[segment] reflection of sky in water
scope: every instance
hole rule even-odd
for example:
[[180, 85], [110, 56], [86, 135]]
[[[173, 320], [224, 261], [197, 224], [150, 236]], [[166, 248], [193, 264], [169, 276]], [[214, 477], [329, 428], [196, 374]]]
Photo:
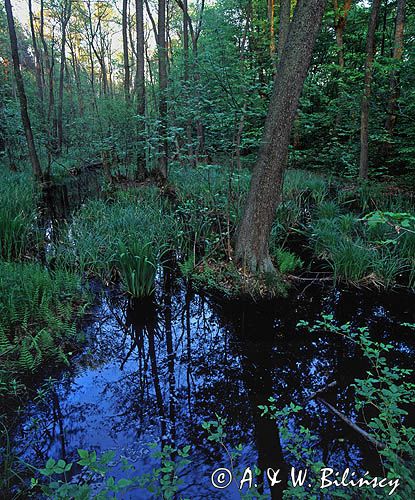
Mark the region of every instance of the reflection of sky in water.
[[[358, 317], [358, 322], [370, 322], [375, 336], [396, 331], [395, 317], [411, 323], [410, 298], [387, 304], [390, 297], [384, 297], [385, 305], [363, 302], [357, 294], [345, 295], [340, 292], [292, 297], [267, 306], [240, 305], [238, 309], [216, 305], [196, 294], [188, 293], [173, 282], [170, 291], [159, 289], [156, 304], [141, 304], [135, 311], [127, 310], [125, 299], [109, 295], [103, 297], [85, 331], [91, 342], [87, 352], [59, 379], [54, 396], [28, 408], [24, 427], [17, 440], [28, 444], [23, 454], [33, 462], [44, 462], [48, 456], [74, 458], [77, 448], [94, 449], [101, 452], [110, 449], [130, 459], [140, 472], [147, 472], [158, 463], [151, 458], [147, 443], [161, 440], [162, 432], [174, 437], [179, 447], [191, 443], [193, 464], [185, 471], [186, 482], [194, 485], [182, 493], [191, 498], [233, 498], [231, 491], [214, 492], [210, 484], [210, 474], [217, 467], [229, 465], [219, 445], [210, 442], [201, 426], [203, 420], [214, 419], [216, 413], [227, 419], [227, 440], [232, 447], [242, 442], [246, 447], [240, 468], [258, 463], [278, 468], [283, 459], [278, 456], [279, 435], [275, 423], [261, 417], [257, 407], [273, 395], [281, 407], [293, 401], [300, 404], [314, 391], [335, 380], [339, 386], [323, 396], [354, 421], [363, 420], [356, 412], [349, 386], [355, 378], [364, 376], [366, 366], [352, 345], [332, 337], [295, 331], [295, 325], [301, 319], [315, 320], [321, 311], [333, 313], [340, 323]], [[305, 411], [289, 422], [294, 433], [303, 425], [310, 428], [318, 438], [312, 449], [315, 457], [340, 470], [348, 466], [360, 470], [376, 466], [376, 461], [369, 447], [315, 400], [305, 404]], [[409, 366], [413, 350], [403, 337], [398, 343], [400, 352], [394, 354], [401, 364]], [[131, 493], [131, 498], [147, 498], [143, 492]]]

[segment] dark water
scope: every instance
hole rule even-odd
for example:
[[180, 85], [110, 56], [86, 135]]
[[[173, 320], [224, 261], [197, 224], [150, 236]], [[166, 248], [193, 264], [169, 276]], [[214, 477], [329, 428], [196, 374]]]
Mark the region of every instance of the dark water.
[[[313, 321], [322, 313], [332, 313], [340, 324], [350, 320], [359, 325], [369, 325], [374, 337], [390, 340], [395, 345], [394, 357], [401, 366], [411, 367], [414, 349], [410, 333], [400, 326], [400, 322], [414, 322], [413, 295], [392, 294], [382, 295], [344, 292], [308, 288], [304, 294], [293, 292], [289, 298], [262, 305], [221, 305], [188, 289], [176, 279], [168, 275], [161, 278], [155, 299], [130, 306], [122, 293], [103, 291], [84, 327], [89, 343], [89, 349], [72, 362], [70, 369], [58, 376], [52, 395], [29, 404], [23, 419], [24, 425], [15, 431], [14, 441], [19, 444], [19, 454], [32, 463], [43, 464], [48, 457], [74, 459], [78, 448], [100, 451], [112, 449], [132, 462], [140, 474], [158, 465], [146, 443], [173, 441], [179, 446], [190, 445], [192, 462], [182, 474], [189, 488], [183, 490], [183, 498], [240, 498], [234, 486], [224, 490], [215, 490], [210, 484], [210, 475], [217, 467], [229, 467], [229, 459], [219, 445], [208, 440], [201, 423], [218, 415], [227, 419], [226, 429], [228, 446], [245, 445], [239, 468], [251, 466], [281, 468], [299, 465], [287, 453], [287, 443], [280, 435], [275, 422], [261, 416], [258, 407], [272, 395], [280, 408], [291, 402], [302, 404], [311, 393], [333, 381], [338, 383], [323, 396], [353, 421], [362, 422], [362, 416], [355, 411], [350, 385], [355, 378], [363, 377], [367, 367], [359, 351], [343, 339], [296, 330], [296, 323], [302, 319]], [[349, 467], [357, 471], [378, 470], [378, 458], [372, 447], [320, 403], [313, 400], [291, 421], [292, 431], [297, 435], [301, 425], [310, 428], [317, 439], [313, 446], [313, 457], [338, 470]], [[149, 499], [145, 491], [137, 490], [122, 498]]]

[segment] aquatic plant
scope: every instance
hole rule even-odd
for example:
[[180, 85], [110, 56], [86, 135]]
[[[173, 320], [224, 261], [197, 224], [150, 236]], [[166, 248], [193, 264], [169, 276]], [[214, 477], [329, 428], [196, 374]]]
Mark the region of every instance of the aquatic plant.
[[117, 201], [111, 204], [101, 200], [94, 200], [87, 203], [74, 215], [73, 219], [66, 229], [66, 234], [56, 249], [56, 261], [59, 266], [67, 266], [72, 269], [100, 277], [107, 281], [113, 276], [119, 262], [119, 246], [121, 241], [125, 246], [132, 248], [137, 240], [144, 242], [152, 241], [157, 246], [170, 240], [175, 226], [171, 222], [171, 217], [164, 202], [157, 197], [154, 191], [144, 189], [142, 194], [139, 190], [134, 189], [130, 193], [116, 194]]
[[122, 242], [119, 243], [119, 251], [117, 259], [117, 267], [119, 270], [123, 284], [130, 295], [135, 298], [147, 297], [153, 294], [155, 287], [155, 282], [158, 260], [160, 252], [156, 250], [150, 242], [145, 244], [139, 240], [128, 244], [128, 246]]
[[396, 250], [389, 250], [386, 248], [377, 252], [376, 258], [374, 260], [372, 265], [374, 274], [379, 282], [380, 286], [386, 289], [393, 287], [400, 276], [408, 270], [408, 260], [401, 258]]
[[371, 265], [377, 256], [373, 249], [366, 246], [363, 240], [359, 239], [355, 240], [343, 239], [337, 239], [330, 249], [330, 253], [329, 262], [333, 272], [333, 278], [336, 282], [342, 280], [351, 284], [357, 284], [367, 277], [371, 270]]

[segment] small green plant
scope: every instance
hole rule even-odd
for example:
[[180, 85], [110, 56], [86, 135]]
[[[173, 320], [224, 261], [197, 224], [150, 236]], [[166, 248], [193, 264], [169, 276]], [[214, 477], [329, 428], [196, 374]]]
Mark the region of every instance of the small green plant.
[[32, 373], [40, 370], [44, 363], [69, 363], [66, 354], [81, 338], [77, 335], [76, 321], [82, 314], [88, 300], [88, 294], [82, 287], [79, 276], [62, 270], [50, 272], [37, 264], [4, 263], [0, 261], [0, 395], [17, 396], [21, 391], [22, 385]]
[[334, 201], [332, 201], [326, 200], [328, 201], [324, 201], [317, 205], [316, 210], [316, 214], [317, 218], [322, 219], [332, 219], [338, 217], [340, 213], [340, 208], [338, 204]]
[[366, 246], [363, 240], [358, 239], [354, 241], [346, 239], [339, 239], [330, 250], [330, 262], [333, 272], [333, 279], [336, 281], [344, 281], [351, 284], [358, 284], [370, 274], [372, 263], [376, 257], [376, 253], [371, 249]]
[[126, 245], [120, 242], [117, 263], [123, 284], [128, 292], [132, 297], [139, 298], [151, 296], [155, 289], [155, 281], [157, 268], [158, 256], [156, 251], [151, 243], [143, 244], [138, 241]]
[[290, 273], [299, 269], [301, 269], [304, 263], [300, 257], [289, 251], [285, 250], [279, 247], [276, 251], [276, 259], [278, 264], [279, 270], [282, 274]]
[[[30, 480], [32, 492], [40, 492], [47, 498], [58, 498], [64, 500], [100, 500], [122, 498], [130, 491], [137, 492], [145, 488], [154, 498], [166, 500], [173, 500], [176, 496], [179, 489], [185, 482], [180, 476], [184, 468], [192, 462], [189, 458], [190, 445], [179, 448], [165, 445], [162, 450], [157, 450], [157, 444], [153, 443], [148, 446], [154, 450], [151, 457], [160, 460], [160, 466], [153, 469], [151, 473], [135, 474], [136, 470], [133, 464], [123, 457], [119, 460], [115, 460], [116, 456], [115, 452], [111, 450], [106, 451], [99, 457], [95, 451], [78, 449], [79, 460], [75, 463], [82, 468], [81, 473], [75, 476], [71, 473], [74, 463], [68, 463], [62, 459], [56, 460], [50, 457], [43, 468], [38, 469], [31, 467], [38, 474]], [[111, 472], [121, 463], [121, 470], [128, 476], [117, 480]]]

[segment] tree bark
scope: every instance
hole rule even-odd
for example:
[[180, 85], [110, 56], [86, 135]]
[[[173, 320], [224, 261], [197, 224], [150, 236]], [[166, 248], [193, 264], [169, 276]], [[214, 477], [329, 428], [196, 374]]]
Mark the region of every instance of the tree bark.
[[43, 104], [44, 99], [43, 94], [43, 83], [41, 67], [41, 62], [39, 50], [36, 38], [33, 15], [32, 0], [28, 1], [30, 27], [35, 63], [35, 72], [36, 80], [39, 102], [39, 106], [40, 114], [43, 120], [44, 113]]
[[[184, 64], [184, 71], [183, 82], [186, 95], [187, 98], [190, 98], [189, 75], [189, 23], [188, 4], [187, 0], [183, 0], [183, 42]], [[193, 147], [192, 121], [189, 116], [186, 125], [186, 133], [189, 161], [194, 168], [196, 165], [195, 157]]]
[[311, 60], [315, 41], [319, 32], [326, 2], [325, 0], [299, 0], [297, 4], [287, 40], [278, 67], [258, 157], [253, 173], [249, 192], [243, 217], [238, 230], [235, 248], [235, 258], [252, 272], [276, 272], [269, 255], [268, 243], [277, 205], [281, 198], [283, 174], [287, 159], [291, 130], [296, 113], [299, 99]]
[[[397, 118], [397, 104], [400, 94], [400, 87], [399, 68], [396, 68], [392, 73], [390, 80], [390, 95], [388, 103], [388, 114], [385, 125], [386, 132], [391, 138], [393, 135]], [[402, 58], [404, 43], [405, 10], [406, 0], [397, 0], [397, 6], [395, 24], [395, 29], [393, 55], [394, 63], [398, 65]], [[384, 152], [385, 156], [388, 156], [390, 152], [390, 142], [386, 142], [384, 145]]]
[[138, 138], [137, 165], [136, 176], [138, 180], [142, 180], [145, 176], [145, 153], [143, 137], [143, 133], [145, 129], [145, 52], [143, 0], [136, 0], [136, 74], [136, 80], [135, 84], [136, 88], [137, 108], [138, 121], [137, 134]]
[[338, 52], [339, 66], [343, 69], [345, 64], [344, 59], [343, 36], [344, 31], [346, 24], [347, 18], [351, 8], [352, 0], [345, 0], [343, 7], [339, 7], [337, 0], [334, 0], [335, 20], [334, 25], [335, 29], [336, 41]]
[[127, 27], [128, 21], [128, 0], [123, 0], [122, 15], [122, 28], [123, 50], [124, 76], [124, 93], [126, 102], [129, 102], [130, 98], [130, 70], [129, 63], [128, 40], [128, 31]]
[[278, 49], [278, 58], [280, 59], [283, 52], [284, 46], [287, 39], [290, 24], [291, 4], [291, 0], [280, 0], [280, 13], [279, 26]]
[[31, 163], [34, 176], [38, 180], [42, 180], [42, 171], [36, 149], [28, 111], [27, 101], [22, 74], [21, 73], [17, 39], [11, 3], [10, 0], [5, 0], [5, 6], [9, 31], [12, 57], [17, 91], [20, 104], [22, 123], [26, 138], [28, 147], [29, 156]]
[[160, 136], [159, 159], [159, 166], [161, 175], [167, 179], [168, 157], [167, 126], [167, 57], [166, 34], [166, 0], [158, 0], [158, 57], [159, 79], [159, 115], [160, 125], [159, 130]]
[[276, 51], [275, 34], [275, 24], [274, 20], [275, 8], [275, 0], [268, 0], [268, 20], [270, 29], [269, 34], [269, 47], [270, 55], [274, 71], [276, 70], [276, 64], [275, 55]]
[[64, 79], [66, 44], [67, 27], [71, 14], [72, 0], [65, 0], [63, 7], [61, 26], [62, 33], [61, 34], [61, 55], [60, 60], [59, 83], [58, 100], [57, 119], [58, 153], [61, 153], [63, 144], [63, 101]]
[[366, 46], [366, 60], [365, 67], [364, 88], [361, 105], [361, 121], [360, 144], [360, 154], [359, 177], [366, 180], [368, 176], [368, 143], [369, 133], [368, 129], [369, 123], [369, 104], [371, 92], [371, 87], [374, 57], [375, 55], [375, 35], [378, 22], [379, 13], [381, 4], [381, 0], [373, 0], [369, 21]]

